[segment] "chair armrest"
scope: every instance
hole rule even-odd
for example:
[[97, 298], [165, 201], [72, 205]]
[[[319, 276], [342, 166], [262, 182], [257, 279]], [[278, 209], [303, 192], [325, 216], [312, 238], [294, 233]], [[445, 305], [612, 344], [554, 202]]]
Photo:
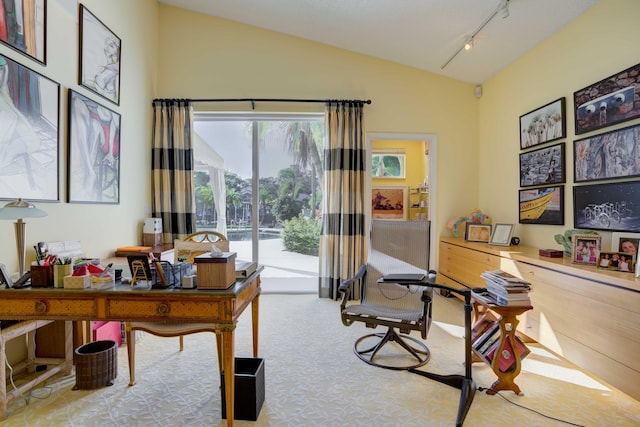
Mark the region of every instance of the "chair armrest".
[[354, 282], [361, 280], [364, 276], [367, 270], [367, 265], [362, 265], [356, 274], [352, 277], [342, 282], [337, 290], [342, 293], [350, 293], [352, 287]]

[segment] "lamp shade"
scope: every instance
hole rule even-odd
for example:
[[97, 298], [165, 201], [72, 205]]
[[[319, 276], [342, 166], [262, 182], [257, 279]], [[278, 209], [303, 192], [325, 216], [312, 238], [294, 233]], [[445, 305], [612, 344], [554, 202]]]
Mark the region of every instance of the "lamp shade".
[[18, 200], [8, 203], [2, 208], [0, 208], [0, 220], [15, 220], [25, 218], [43, 217], [48, 216], [46, 212], [36, 207], [31, 203], [19, 198]]

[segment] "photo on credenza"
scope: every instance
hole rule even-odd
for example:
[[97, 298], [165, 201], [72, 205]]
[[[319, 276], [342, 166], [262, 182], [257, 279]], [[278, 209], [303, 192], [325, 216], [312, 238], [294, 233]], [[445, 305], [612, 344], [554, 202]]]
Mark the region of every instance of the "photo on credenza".
[[584, 133], [640, 117], [640, 63], [575, 92], [574, 93], [575, 128], [575, 135]]
[[601, 236], [594, 234], [588, 234], [582, 235], [576, 234], [572, 236], [572, 256], [571, 263], [597, 265], [601, 247]]
[[598, 268], [601, 269], [633, 273], [636, 269], [636, 260], [634, 256], [621, 252], [601, 252], [598, 261]]
[[576, 186], [573, 187], [574, 198], [574, 228], [581, 229], [633, 232], [640, 232], [640, 181], [629, 181], [618, 183]]

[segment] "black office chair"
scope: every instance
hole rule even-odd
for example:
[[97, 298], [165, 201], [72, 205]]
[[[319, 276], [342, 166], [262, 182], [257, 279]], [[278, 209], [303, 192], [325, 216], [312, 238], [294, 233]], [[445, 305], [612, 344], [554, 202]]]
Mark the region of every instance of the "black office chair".
[[[431, 322], [433, 288], [422, 285], [412, 285], [401, 281], [395, 282], [379, 281], [387, 274], [415, 274], [424, 276], [423, 283], [435, 280], [435, 276], [429, 274], [429, 243], [430, 221], [407, 221], [373, 220], [371, 228], [371, 247], [367, 264], [362, 266], [354, 277], [343, 282], [339, 289], [343, 296], [341, 304], [341, 317], [344, 325], [349, 326], [355, 322], [364, 322], [366, 327], [373, 328], [380, 326], [388, 327], [386, 333], [376, 333], [363, 336], [354, 343], [354, 353], [362, 360], [369, 364], [380, 367], [397, 370], [415, 368], [426, 364], [430, 358], [430, 351], [423, 342], [408, 335], [413, 330], [420, 332], [422, 339], [426, 339]], [[412, 356], [407, 363], [406, 353], [381, 356], [380, 350], [389, 342], [395, 342]], [[354, 302], [353, 298], [359, 298], [359, 302]], [[390, 363], [379, 361], [390, 359]]]

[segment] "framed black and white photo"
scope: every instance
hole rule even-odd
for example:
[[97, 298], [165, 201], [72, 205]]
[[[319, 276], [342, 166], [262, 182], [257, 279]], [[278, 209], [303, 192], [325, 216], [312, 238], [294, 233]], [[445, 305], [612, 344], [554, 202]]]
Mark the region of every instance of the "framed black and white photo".
[[564, 183], [566, 179], [565, 176], [565, 144], [561, 143], [553, 146], [538, 149], [520, 154], [520, 186], [524, 187]]
[[511, 242], [511, 237], [514, 228], [514, 224], [498, 223], [494, 225], [489, 244], [496, 245], [509, 246]]
[[574, 182], [584, 182], [596, 180], [604, 180], [640, 176], [640, 125], [635, 125], [574, 141]]
[[575, 135], [584, 133], [640, 117], [640, 63], [575, 92], [574, 93], [575, 128]]
[[0, 26], [4, 31], [0, 31], [0, 42], [8, 46], [18, 52], [38, 62], [43, 65], [46, 65], [46, 46], [47, 0], [22, 0], [20, 1], [5, 1], [3, 7], [0, 7]]
[[68, 99], [69, 105], [69, 142], [68, 181], [68, 202], [86, 203], [119, 204], [120, 156], [120, 118], [119, 114], [74, 91], [69, 89]]
[[564, 225], [564, 186], [551, 186], [532, 189], [519, 190], [519, 223], [530, 224]]
[[566, 121], [565, 117], [566, 103], [564, 96], [530, 112], [520, 116], [520, 148], [524, 149], [560, 139], [566, 137]]
[[0, 172], [0, 199], [13, 199], [22, 198], [32, 201], [59, 201], [59, 147], [60, 85], [52, 80], [0, 54], [0, 142]]
[[585, 229], [593, 229], [611, 231], [640, 232], [640, 181], [630, 181], [626, 182], [592, 185], [574, 186], [574, 228]]
[[79, 84], [85, 87], [117, 105], [120, 101], [120, 82], [121, 40], [104, 24], [84, 6], [80, 3], [80, 61]]

